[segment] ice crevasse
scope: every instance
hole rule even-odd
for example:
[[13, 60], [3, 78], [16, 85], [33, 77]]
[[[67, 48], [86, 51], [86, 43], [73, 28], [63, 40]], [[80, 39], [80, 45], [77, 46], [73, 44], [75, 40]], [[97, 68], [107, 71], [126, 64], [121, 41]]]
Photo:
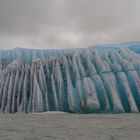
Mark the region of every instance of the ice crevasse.
[[24, 50], [24, 49], [5, 52], [0, 52], [0, 111], [4, 113], [8, 113], [23, 112], [28, 113], [35, 112], [58, 111], [70, 112], [77, 113], [113, 113], [136, 112], [140, 112], [140, 56], [134, 52], [126, 48], [122, 48], [124, 49], [120, 49], [102, 52], [97, 50], [89, 51], [89, 49], [75, 50], [71, 50], [63, 51], [65, 50], [53, 51], [42, 51]]

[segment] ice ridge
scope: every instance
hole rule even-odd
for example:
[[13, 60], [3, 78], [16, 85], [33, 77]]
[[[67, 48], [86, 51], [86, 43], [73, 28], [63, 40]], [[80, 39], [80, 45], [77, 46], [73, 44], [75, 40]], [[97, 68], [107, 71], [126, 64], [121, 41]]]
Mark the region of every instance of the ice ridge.
[[0, 111], [4, 113], [8, 113], [23, 112], [28, 113], [35, 112], [58, 111], [70, 112], [79, 113], [103, 113], [101, 112], [110, 113], [139, 112], [140, 110], [140, 56], [134, 52], [126, 48], [122, 48], [104, 52], [96, 50], [92, 51], [88, 49], [77, 50], [59, 51], [37, 51], [17, 49], [13, 51], [9, 51], [8, 54], [4, 51], [0, 53]]

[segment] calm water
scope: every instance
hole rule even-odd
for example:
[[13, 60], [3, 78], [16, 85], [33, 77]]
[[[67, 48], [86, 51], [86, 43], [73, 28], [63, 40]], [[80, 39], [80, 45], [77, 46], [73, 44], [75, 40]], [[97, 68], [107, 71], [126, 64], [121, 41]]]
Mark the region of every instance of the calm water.
[[7, 114], [0, 114], [0, 140], [93, 140], [91, 139], [98, 140], [139, 140], [140, 138], [140, 114], [97, 114], [79, 115], [75, 114], [57, 113], [44, 113], [40, 114], [15, 114], [11, 115]]

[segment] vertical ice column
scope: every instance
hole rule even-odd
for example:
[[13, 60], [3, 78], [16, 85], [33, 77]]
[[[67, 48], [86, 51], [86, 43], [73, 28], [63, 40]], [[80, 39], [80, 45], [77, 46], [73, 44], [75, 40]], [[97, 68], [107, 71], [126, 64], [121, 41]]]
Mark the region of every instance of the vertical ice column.
[[41, 61], [39, 61], [38, 77], [38, 79], [39, 83], [38, 81], [40, 89], [42, 93], [44, 105], [44, 109], [45, 111], [49, 111], [50, 109], [49, 104], [48, 93], [47, 88], [47, 84], [45, 75], [43, 65]]
[[1, 79], [0, 84], [0, 108], [1, 110], [2, 100], [3, 94], [5, 82], [6, 82], [6, 77], [7, 73], [6, 75], [5, 71], [3, 71], [1, 77], [0, 81]]
[[76, 89], [79, 96], [79, 101], [76, 102], [80, 102], [79, 103], [84, 100], [83, 86], [83, 81], [81, 80], [77, 80], [76, 83]]
[[67, 90], [68, 98], [69, 110], [73, 112], [77, 112], [77, 109], [76, 102], [75, 98], [73, 94], [75, 93], [74, 90], [74, 89], [70, 80], [69, 76], [68, 75], [67, 82], [68, 83]]
[[129, 71], [128, 70], [127, 75], [131, 89], [133, 93], [133, 95], [137, 104], [137, 105], [140, 111], [140, 79], [136, 71]]
[[22, 112], [27, 112], [28, 101], [29, 99], [28, 100], [30, 86], [29, 85], [29, 79], [30, 81], [29, 77], [30, 79], [29, 74], [30, 76], [29, 66], [26, 66], [25, 69], [25, 75], [23, 85], [22, 97], [21, 106]]
[[117, 76], [118, 83], [121, 96], [122, 96], [122, 102], [127, 113], [128, 112], [139, 112], [137, 106], [133, 97], [133, 95], [129, 86], [127, 78], [124, 72], [118, 72], [116, 76]]
[[15, 79], [14, 78], [14, 74], [12, 70], [10, 71], [11, 75], [10, 73], [10, 79], [8, 88], [7, 101], [5, 112], [10, 113], [11, 113], [12, 103], [13, 90]]
[[65, 101], [64, 103], [65, 96], [64, 89], [64, 84], [62, 74], [60, 68], [60, 64], [58, 60], [56, 60], [56, 62], [54, 74], [56, 86], [57, 94], [58, 92], [58, 97], [59, 107], [62, 112], [64, 109], [65, 103], [64, 105]]
[[51, 79], [52, 91], [54, 104], [54, 110], [59, 111], [60, 107], [59, 109], [59, 106], [58, 98], [55, 85], [53, 75], [51, 75]]
[[43, 97], [39, 86], [38, 83], [36, 75], [36, 71], [34, 72], [34, 76], [33, 91], [33, 112], [43, 112], [44, 110], [44, 106]]
[[81, 101], [81, 109], [84, 113], [89, 112], [99, 112], [100, 110], [100, 105], [98, 101], [97, 94], [96, 96], [96, 91], [94, 85], [94, 84], [90, 78], [84, 78], [83, 81], [83, 86], [84, 98], [82, 103]]
[[33, 96], [33, 85], [34, 77], [34, 73], [33, 68], [34, 70], [33, 64], [33, 62], [30, 69], [30, 84], [29, 82], [30, 86], [30, 93], [28, 105], [27, 110], [28, 114], [29, 112], [33, 112], [33, 100], [32, 102]]
[[74, 75], [74, 79], [76, 80], [80, 80], [80, 75], [78, 67], [76, 61], [76, 56], [74, 55], [72, 59], [72, 64]]
[[67, 82], [67, 92], [68, 100], [69, 110], [76, 113], [79, 111], [78, 109], [76, 97], [76, 93], [70, 78], [68, 67], [66, 68]]
[[17, 111], [20, 112], [22, 111], [21, 106], [22, 96], [23, 86], [24, 82], [25, 72], [24, 66], [22, 66], [21, 70], [21, 74], [18, 87], [18, 91], [17, 104]]
[[87, 77], [86, 76], [86, 74], [82, 63], [80, 62], [82, 61], [80, 55], [81, 54], [78, 54], [77, 59], [77, 67], [78, 67], [81, 78]]
[[113, 112], [115, 113], [119, 113], [124, 112], [124, 109], [121, 103], [120, 98], [118, 93], [116, 80], [114, 75], [111, 71], [110, 73], [102, 73], [101, 75], [104, 85], [106, 89], [107, 95], [108, 93], [109, 102]]
[[110, 110], [111, 112], [109, 103], [108, 99], [104, 86], [100, 77], [98, 74], [96, 74], [92, 76], [92, 78], [94, 82], [94, 84], [96, 88], [96, 92], [99, 100], [100, 106], [100, 110], [104, 112], [110, 112]]
[[12, 103], [12, 113], [17, 112], [17, 104], [18, 90], [18, 86], [20, 78], [19, 68], [18, 70], [17, 68], [16, 72], [15, 79], [13, 92]]
[[140, 101], [139, 103], [140, 99], [140, 79], [138, 74], [134, 67], [133, 63], [129, 61], [125, 60], [122, 62], [122, 67], [123, 71], [125, 71], [126, 72], [129, 83], [130, 86], [135, 100], [139, 110], [140, 110]]
[[9, 73], [7, 69], [6, 71], [6, 75], [7, 73], [6, 78], [6, 79], [3, 91], [2, 102], [1, 111], [4, 112], [5, 112], [5, 107], [7, 103], [8, 89], [10, 78], [10, 71]]

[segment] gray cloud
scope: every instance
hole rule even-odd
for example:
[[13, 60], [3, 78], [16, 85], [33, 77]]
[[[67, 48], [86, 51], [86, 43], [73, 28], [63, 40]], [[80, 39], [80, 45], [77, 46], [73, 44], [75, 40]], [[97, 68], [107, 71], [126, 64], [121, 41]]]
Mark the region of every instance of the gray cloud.
[[37, 48], [58, 48], [81, 47], [86, 47], [94, 44], [109, 43], [127, 41], [140, 41], [140, 1], [138, 0], [75, 0], [77, 1], [71, 0], [0, 0], [0, 49], [7, 49], [16, 47]]

